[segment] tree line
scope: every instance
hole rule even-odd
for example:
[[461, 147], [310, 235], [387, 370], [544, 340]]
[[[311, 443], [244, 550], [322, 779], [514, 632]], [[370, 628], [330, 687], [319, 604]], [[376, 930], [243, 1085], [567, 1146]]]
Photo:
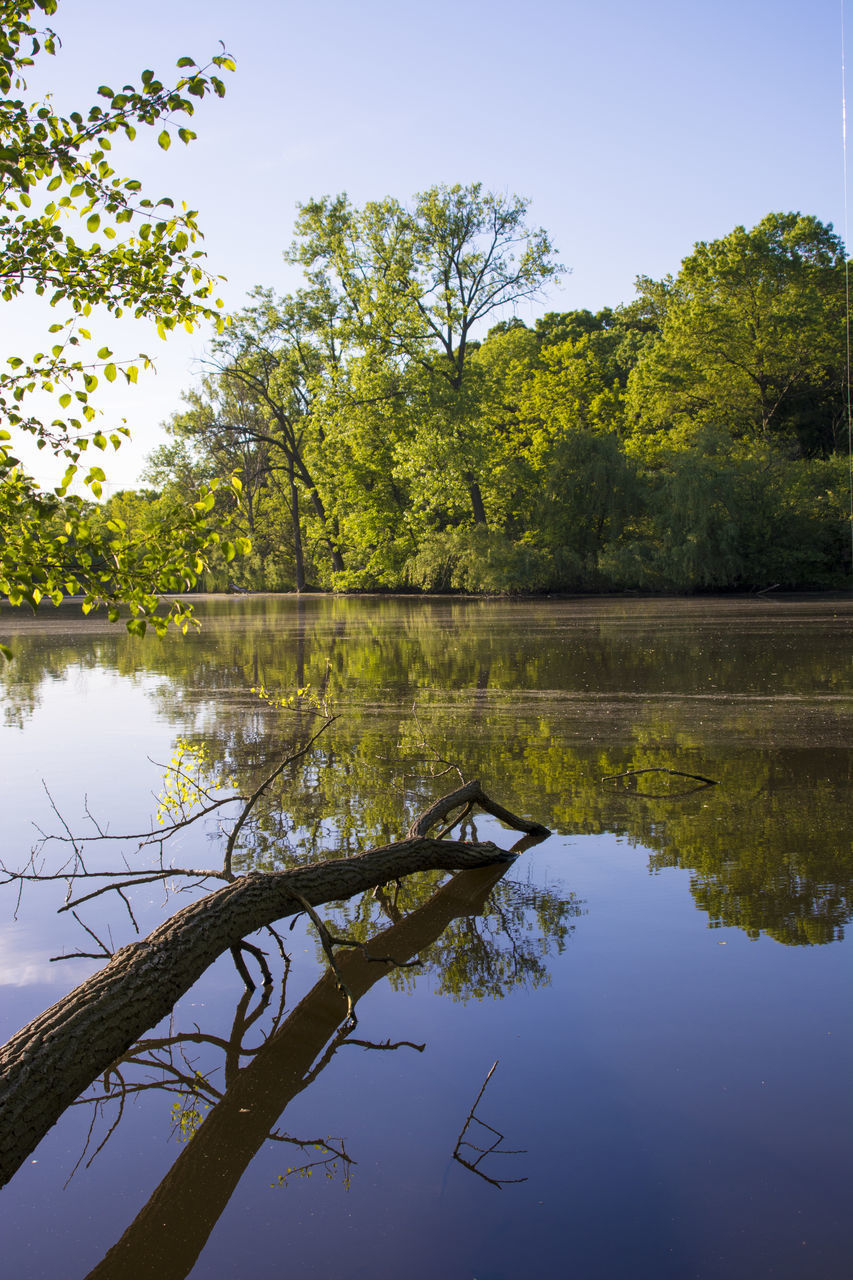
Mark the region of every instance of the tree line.
[[[674, 276], [638, 279], [636, 300], [613, 309], [549, 312], [530, 325], [513, 313], [521, 302], [535, 298], [561, 271], [548, 233], [527, 223], [528, 202], [471, 186], [434, 187], [405, 206], [392, 198], [355, 208], [344, 195], [301, 205], [288, 261], [303, 268], [305, 285], [287, 297], [260, 286], [211, 345], [204, 377], [167, 424], [169, 441], [151, 456], [144, 491], [117, 494], [101, 512], [150, 536], [180, 498], [237, 472], [243, 501], [231, 518], [227, 485], [214, 500], [233, 531], [209, 560], [207, 588], [470, 591], [653, 590], [682, 591], [844, 586], [850, 577], [850, 480], [845, 382], [845, 248], [831, 226], [799, 213], [771, 213], [756, 226], [695, 247]], [[251, 541], [251, 553], [232, 558], [235, 535]]]
[[[104, 604], [114, 620], [126, 606], [131, 630], [192, 622], [183, 593], [196, 588], [487, 591], [756, 589], [847, 586], [851, 571], [844, 245], [829, 226], [810, 216], [776, 213], [711, 243], [698, 243], [673, 277], [640, 279], [633, 303], [599, 311], [550, 312], [528, 326], [516, 311], [540, 297], [562, 270], [548, 232], [528, 222], [528, 201], [471, 184], [434, 187], [405, 204], [391, 197], [356, 207], [343, 194], [302, 204], [286, 259], [303, 270], [303, 285], [287, 297], [260, 286], [227, 326], [200, 248], [196, 214], [116, 173], [109, 159], [113, 140], [152, 130], [161, 149], [196, 137], [186, 123], [204, 97], [222, 97], [233, 60], [223, 51], [204, 65], [182, 56], [173, 81], [147, 69], [118, 92], [101, 84], [92, 105], [66, 112], [25, 98], [28, 69], [60, 46], [48, 25], [59, 0], [10, 0], [0, 28], [0, 295], [10, 305], [26, 294], [40, 296], [48, 309], [41, 351], [8, 356], [0, 371], [0, 592], [16, 605], [82, 593], [85, 610]], [[100, 345], [88, 326], [103, 311], [150, 319], [163, 337], [178, 326], [216, 325], [204, 377], [169, 423], [169, 441], [150, 461], [145, 490], [119, 493], [102, 504], [110, 451], [120, 447], [128, 429], [100, 425], [97, 385], [136, 378], [152, 362], [143, 352], [129, 360]], [[28, 438], [59, 466], [53, 487], [38, 482], [18, 446]]]

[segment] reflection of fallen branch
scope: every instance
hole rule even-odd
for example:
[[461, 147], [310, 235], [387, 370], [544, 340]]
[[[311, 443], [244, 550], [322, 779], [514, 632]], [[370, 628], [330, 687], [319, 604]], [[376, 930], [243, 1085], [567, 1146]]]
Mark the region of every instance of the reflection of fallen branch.
[[[186, 1100], [191, 1097], [208, 1109], [222, 1100], [223, 1092], [212, 1082], [213, 1071], [200, 1072], [187, 1055], [188, 1045], [209, 1046], [224, 1052], [225, 1090], [229, 1088], [239, 1071], [241, 1058], [251, 1058], [260, 1052], [267, 1038], [276, 1031], [283, 1017], [286, 998], [286, 984], [290, 968], [289, 958], [284, 956], [278, 1008], [273, 1017], [272, 1024], [259, 1045], [250, 1048], [244, 1042], [247, 1033], [269, 1006], [272, 993], [272, 983], [265, 983], [261, 997], [254, 1008], [249, 1010], [252, 993], [247, 985], [237, 1004], [229, 1039], [205, 1033], [198, 1029], [138, 1041], [128, 1053], [112, 1064], [103, 1075], [102, 1092], [85, 1094], [70, 1105], [77, 1107], [91, 1105], [94, 1110], [83, 1150], [66, 1183], [70, 1181], [83, 1162], [89, 1168], [120, 1124], [128, 1097], [152, 1090], [177, 1094], [179, 1101], [172, 1108], [173, 1117], [182, 1132]], [[117, 1111], [104, 1136], [91, 1155], [86, 1158], [93, 1138], [96, 1120], [105, 1114], [109, 1104], [115, 1104]]]
[[700, 784], [683, 791], [675, 792], [647, 793], [636, 791], [625, 793], [644, 798], [679, 798], [690, 794], [709, 786], [719, 785], [718, 781], [704, 776], [663, 767], [645, 767], [647, 768], [631, 769], [624, 772], [605, 776], [600, 779], [601, 783], [631, 778], [652, 773], [662, 773], [670, 776], [687, 778]]
[[[86, 1280], [182, 1280], [192, 1271], [209, 1236], [249, 1164], [264, 1143], [276, 1137], [283, 1110], [316, 1079], [348, 1039], [346, 999], [333, 972], [329, 969], [235, 1078], [225, 1096], [208, 1114], [192, 1142], [184, 1145], [177, 1160], [121, 1239], [89, 1274]], [[505, 869], [500, 865], [462, 873], [437, 890], [426, 904], [370, 942], [372, 951], [394, 955], [398, 964], [428, 948], [452, 921], [482, 912], [489, 893]], [[361, 951], [351, 951], [337, 959], [346, 985], [358, 1000], [384, 977], [384, 967], [366, 961]], [[365, 1042], [363, 1048], [386, 1048]]]
[[355, 1002], [340, 973], [334, 953], [334, 946], [360, 949], [366, 961], [386, 964], [392, 967], [406, 968], [419, 966], [421, 962], [419, 958], [399, 963], [390, 956], [374, 956], [368, 952], [366, 944], [356, 939], [343, 938], [332, 935], [325, 924], [307, 900], [294, 890], [293, 895], [297, 899], [316, 927], [327, 961], [338, 982], [339, 988], [347, 1000], [347, 1024], [353, 1029], [358, 1021], [355, 1012]]
[[[501, 1149], [500, 1144], [504, 1139], [505, 1135], [478, 1118], [475, 1114], [477, 1107], [498, 1064], [497, 1059], [487, 1074], [458, 1138], [453, 1153], [453, 1158], [492, 1185], [502, 1189], [504, 1185], [526, 1182], [526, 1177], [510, 1179], [496, 1179], [486, 1174], [479, 1166], [486, 1156], [493, 1155], [526, 1154], [525, 1149]], [[495, 1140], [486, 1147], [481, 1147], [464, 1136], [473, 1123], [495, 1136]], [[469, 1160], [460, 1153], [463, 1147], [468, 1148], [472, 1151], [478, 1153], [475, 1159]]]

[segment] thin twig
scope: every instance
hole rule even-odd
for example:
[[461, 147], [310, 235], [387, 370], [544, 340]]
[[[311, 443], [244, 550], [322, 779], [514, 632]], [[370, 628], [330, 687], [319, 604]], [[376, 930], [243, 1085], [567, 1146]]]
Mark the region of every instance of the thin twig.
[[[477, 1107], [498, 1064], [496, 1059], [487, 1075], [458, 1137], [453, 1153], [453, 1158], [492, 1185], [500, 1189], [505, 1185], [526, 1182], [528, 1178], [502, 1179], [495, 1179], [484, 1172], [479, 1166], [488, 1155], [507, 1155], [526, 1154], [525, 1149], [508, 1149], [499, 1147], [505, 1135], [478, 1118], [475, 1114]], [[495, 1135], [495, 1140], [486, 1147], [479, 1147], [464, 1136], [472, 1124], [476, 1124]], [[460, 1153], [463, 1145], [478, 1153], [473, 1161], [467, 1159]]]
[[322, 725], [299, 750], [286, 757], [262, 782], [247, 800], [228, 838], [223, 861], [223, 877], [229, 880], [233, 879], [232, 864], [233, 853], [239, 833], [257, 801], [270, 784], [289, 766], [305, 756], [316, 741], [337, 718], [337, 716], [327, 716]]
[[[104, 885], [93, 891], [68, 902], [62, 907], [58, 909], [58, 913], [70, 910], [105, 893], [119, 890], [141, 884], [165, 880], [175, 877], [191, 877], [200, 883], [209, 878], [223, 879], [222, 873], [215, 871], [208, 871], [173, 869], [164, 870], [136, 876], [117, 885], [111, 884]], [[100, 873], [90, 873], [94, 876]]]
[[445, 776], [448, 772], [455, 771], [459, 777], [460, 783], [464, 783], [464, 775], [456, 762], [443, 758], [427, 739], [425, 731], [417, 713], [417, 703], [414, 702], [412, 708], [412, 716], [420, 734], [422, 744], [426, 752], [430, 754], [435, 762], [446, 766], [439, 775], [433, 771], [430, 776], [437, 778]]

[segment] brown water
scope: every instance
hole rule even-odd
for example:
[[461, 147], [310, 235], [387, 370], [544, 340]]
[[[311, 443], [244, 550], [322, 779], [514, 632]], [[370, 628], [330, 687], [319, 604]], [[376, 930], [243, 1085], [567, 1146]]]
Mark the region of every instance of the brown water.
[[[67, 609], [32, 620], [6, 610], [0, 620], [18, 655], [4, 673], [5, 862], [22, 864], [41, 829], [59, 829], [41, 780], [63, 820], [78, 833], [88, 827], [84, 806], [114, 832], [144, 829], [178, 738], [208, 751], [209, 770], [248, 790], [298, 731], [298, 716], [266, 704], [251, 689], [322, 692], [340, 715], [303, 770], [276, 789], [240, 847], [240, 869], [278, 867], [392, 838], [457, 774], [441, 776], [449, 760], [511, 808], [555, 830], [493, 886], [420, 877], [392, 893], [324, 912], [337, 927], [365, 939], [399, 929], [423, 967], [360, 976], [359, 1028], [342, 1038], [340, 1010], [310, 926], [284, 934], [289, 977], [270, 938], [256, 940], [278, 961], [273, 999], [247, 1001], [230, 961], [217, 963], [123, 1070], [123, 1117], [96, 1156], [122, 1104], [114, 1077], [66, 1115], [0, 1195], [5, 1264], [10, 1276], [230, 1276], [515, 1277], [834, 1277], [848, 1274], [851, 1109], [848, 928], [853, 874], [851, 603], [846, 600], [586, 600], [525, 603], [445, 600], [242, 598], [201, 602], [199, 636], [142, 641]], [[72, 919], [55, 916], [63, 885], [27, 885], [15, 922], [16, 885], [0, 891], [0, 959], [6, 1036], [98, 966], [84, 959], [51, 964], [49, 956], [94, 948]], [[116, 948], [134, 937], [125, 906], [101, 901], [80, 912], [86, 924]], [[179, 865], [214, 865], [222, 840], [211, 826], [187, 833], [172, 855]], [[133, 910], [144, 932], [183, 901], [150, 886], [135, 891]], [[95, 868], [136, 857], [132, 844], [91, 854]], [[476, 820], [476, 835], [512, 842], [493, 820]], [[498, 1061], [470, 1125], [457, 1142], [492, 1063]], [[285, 1136], [329, 1145], [296, 1147]]]

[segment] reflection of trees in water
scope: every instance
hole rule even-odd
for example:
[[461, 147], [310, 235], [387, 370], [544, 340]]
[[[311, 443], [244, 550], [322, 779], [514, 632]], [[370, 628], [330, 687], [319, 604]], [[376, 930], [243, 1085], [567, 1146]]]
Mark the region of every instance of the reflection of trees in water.
[[[641, 841], [655, 851], [649, 861], [653, 870], [674, 865], [690, 872], [690, 888], [698, 907], [707, 912], [713, 925], [738, 926], [754, 939], [763, 933], [790, 945], [827, 943], [841, 938], [853, 911], [853, 831], [850, 784], [840, 778], [837, 753], [828, 753], [827, 773], [820, 777], [820, 757], [803, 761], [803, 753], [774, 753], [751, 777], [750, 793], [732, 788], [712, 810], [689, 808], [668, 815], [664, 823], [655, 823], [652, 813], [644, 815]], [[805, 765], [818, 772], [805, 795], [801, 784]]]
[[[583, 913], [583, 905], [574, 894], [506, 876], [497, 883], [480, 912], [455, 919], [421, 957], [433, 973], [433, 989], [463, 1003], [471, 999], [501, 998], [514, 987], [538, 988], [549, 983], [549, 956], [562, 953], [574, 926], [571, 922]], [[383, 915], [391, 920], [420, 907], [434, 891], [438, 877], [435, 872], [408, 876], [395, 890], [391, 887], [339, 905], [335, 911], [336, 929], [364, 942], [377, 928]], [[413, 986], [417, 979], [416, 971], [401, 969], [390, 972], [389, 981], [397, 990]]]
[[[163, 712], [204, 743], [240, 784], [260, 771], [280, 740], [281, 722], [248, 691], [260, 681], [270, 690], [327, 683], [344, 717], [296, 783], [282, 785], [263, 810], [254, 836], [242, 849], [241, 868], [271, 869], [325, 853], [343, 854], [399, 835], [401, 810], [412, 814], [432, 793], [428, 760], [410, 709], [415, 696], [428, 737], [470, 777], [480, 775], [519, 812], [545, 816], [565, 833], [615, 832], [653, 851], [651, 867], [677, 866], [689, 871], [697, 904], [712, 920], [793, 943], [832, 940], [850, 917], [853, 835], [848, 742], [850, 705], [831, 696], [849, 692], [849, 615], [816, 614], [820, 627], [809, 629], [807, 612], [775, 602], [741, 609], [722, 601], [692, 602], [605, 603], [579, 627], [566, 606], [430, 600], [312, 599], [299, 601], [241, 600], [200, 607], [210, 624], [197, 637], [141, 642], [118, 632], [83, 635], [75, 663], [109, 662], [122, 672], [160, 672]], [[721, 782], [712, 795], [658, 800], [628, 794], [599, 780], [633, 767], [676, 768], [713, 776]], [[62, 662], [38, 637], [18, 641], [22, 656], [18, 715]]]
[[[452, 716], [431, 717], [422, 709], [432, 740], [443, 741], [445, 753], [464, 761], [466, 772], [484, 775], [517, 811], [544, 813], [562, 833], [616, 833], [651, 851], [650, 870], [671, 866], [690, 871], [695, 902], [715, 923], [742, 928], [753, 937], [763, 932], [786, 944], [819, 943], [839, 938], [853, 910], [853, 793], [846, 750], [755, 750], [703, 747], [700, 734], [671, 723], [655, 725], [658, 745], [645, 741], [583, 750], [559, 742], [557, 724], [550, 733], [537, 722], [527, 738], [517, 725], [515, 739], [454, 735]], [[308, 786], [280, 796], [261, 823], [256, 844], [244, 850], [245, 865], [264, 867], [281, 857], [283, 813], [294, 858], [314, 856], [322, 849], [354, 852], [368, 841], [389, 840], [398, 829], [401, 796], [413, 811], [429, 796], [429, 781], [403, 783], [408, 727], [402, 720], [393, 736], [402, 746], [397, 760], [382, 759], [383, 745], [394, 729], [368, 724], [358, 741], [344, 725], [341, 743], [320, 747]], [[695, 770], [720, 780], [717, 787], [671, 798], [642, 795], [600, 779], [635, 766]]]

